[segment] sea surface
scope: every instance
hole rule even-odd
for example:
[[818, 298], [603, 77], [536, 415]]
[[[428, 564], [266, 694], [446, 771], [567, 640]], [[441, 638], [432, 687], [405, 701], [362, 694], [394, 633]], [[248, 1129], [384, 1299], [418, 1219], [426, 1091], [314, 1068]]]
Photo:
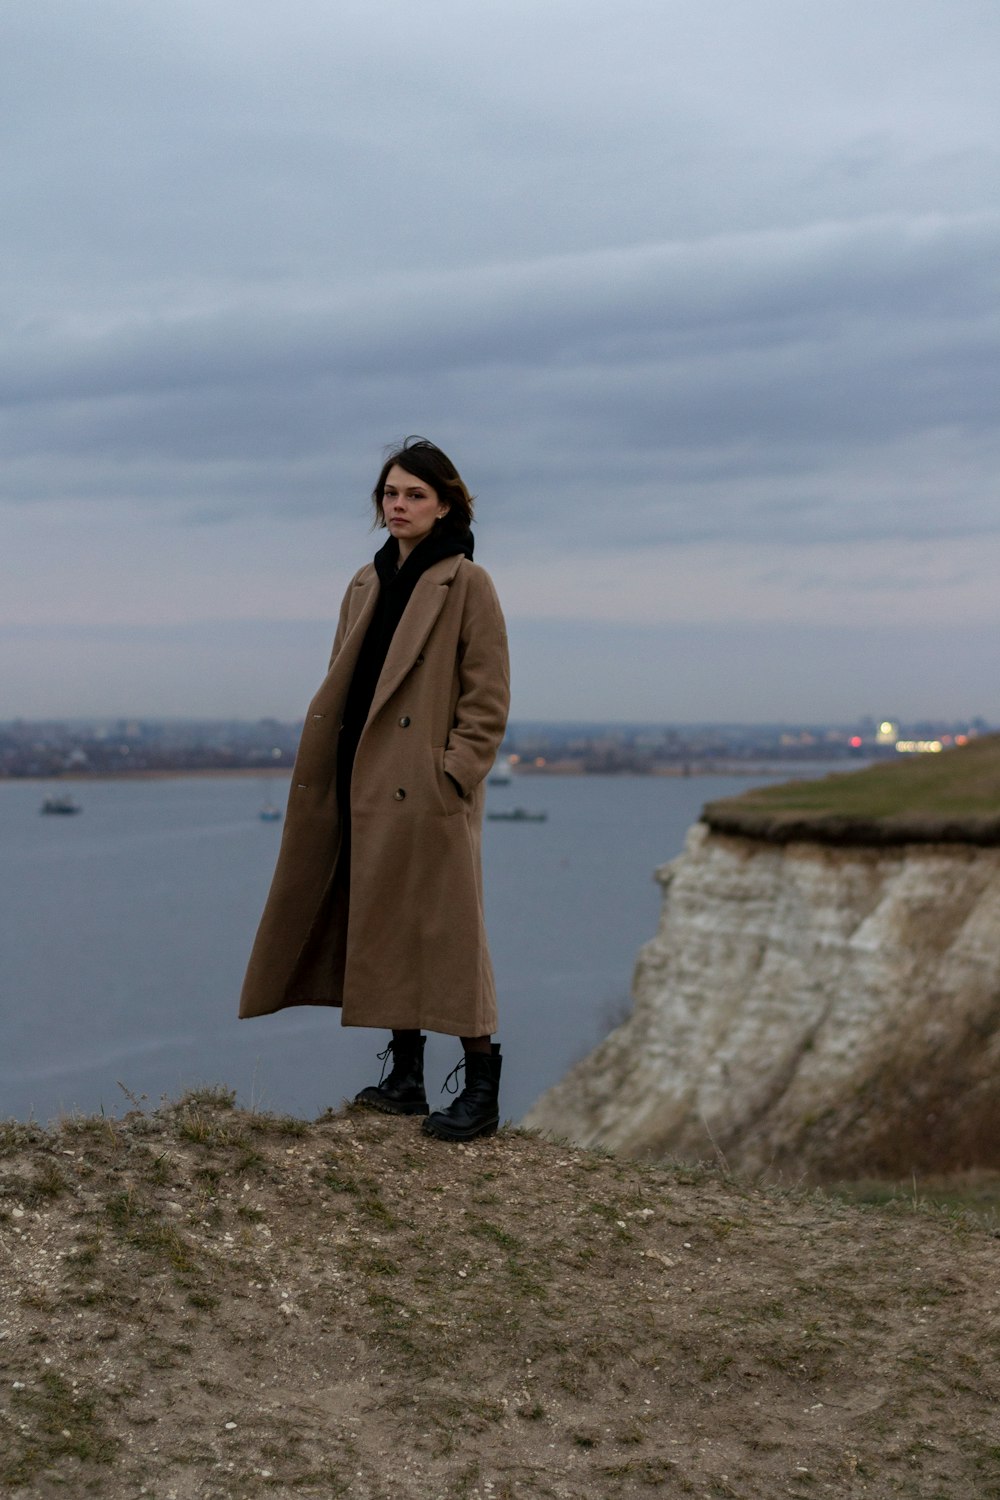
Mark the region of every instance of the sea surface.
[[[44, 787], [27, 782], [0, 783], [0, 1117], [45, 1121], [72, 1112], [122, 1114], [135, 1099], [150, 1107], [193, 1086], [224, 1083], [247, 1106], [312, 1117], [378, 1079], [384, 1033], [340, 1026], [335, 1009], [303, 1008], [242, 1022], [236, 1014], [242, 974], [274, 867], [282, 825], [260, 821], [259, 809], [268, 798], [283, 807], [288, 784], [235, 777], [79, 783], [70, 788], [84, 810], [76, 817], [39, 816]], [[521, 806], [548, 812], [544, 823], [487, 822], [483, 833], [487, 918], [499, 994], [503, 1116], [515, 1120], [626, 1013], [636, 950], [655, 933], [661, 905], [653, 870], [677, 854], [703, 803], [756, 785], [753, 777], [585, 777], [518, 778], [510, 787], [489, 787], [489, 808]], [[461, 1052], [453, 1038], [428, 1039], [427, 1078], [430, 1102]]]

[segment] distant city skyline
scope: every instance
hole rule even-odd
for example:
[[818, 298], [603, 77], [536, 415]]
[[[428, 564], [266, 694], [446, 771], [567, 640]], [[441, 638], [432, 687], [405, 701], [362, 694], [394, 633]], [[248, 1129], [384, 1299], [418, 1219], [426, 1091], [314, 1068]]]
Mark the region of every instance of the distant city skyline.
[[718, 8], [681, 0], [470, 7], [455, 0], [374, 0], [362, 7], [218, 0], [208, 8], [42, 0], [6, 13], [0, 69], [12, 143], [0, 189], [5, 228], [0, 375], [0, 716], [300, 715], [324, 671], [341, 593], [378, 544], [367, 501], [385, 443], [421, 431], [451, 451], [478, 497], [477, 556], [494, 576], [511, 626], [514, 716], [703, 722], [1000, 716], [1000, 402], [1000, 100], [995, 78], [1000, 12], [991, 0], [847, 0], [829, 7], [765, 0]]
[[[774, 762], [794, 765], [823, 762], [847, 769], [885, 756], [933, 754], [968, 743], [990, 727], [983, 722], [954, 724], [940, 721], [914, 724], [906, 735], [900, 724], [867, 720], [855, 725], [706, 725], [583, 723], [576, 724], [514, 720], [508, 726], [501, 759], [518, 773], [687, 775], [719, 772], [726, 764], [744, 769]], [[90, 778], [210, 772], [251, 773], [265, 777], [291, 770], [299, 742], [301, 722], [226, 720], [146, 720], [134, 718], [96, 721], [0, 721], [0, 781], [16, 779]]]

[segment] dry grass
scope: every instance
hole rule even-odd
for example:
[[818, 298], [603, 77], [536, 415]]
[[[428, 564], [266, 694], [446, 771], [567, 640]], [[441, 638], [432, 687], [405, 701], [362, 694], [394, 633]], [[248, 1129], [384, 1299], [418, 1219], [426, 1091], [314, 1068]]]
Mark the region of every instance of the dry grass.
[[706, 804], [703, 819], [716, 831], [782, 842], [806, 838], [828, 843], [885, 845], [912, 842], [962, 842], [980, 845], [1000, 845], [1000, 735], [980, 738], [963, 747], [938, 754], [907, 757], [851, 773], [757, 789], [740, 796]]
[[930, 1207], [914, 1189], [875, 1206], [744, 1185], [707, 1168], [648, 1167], [510, 1132], [458, 1149], [422, 1137], [418, 1123], [349, 1110], [308, 1125], [235, 1110], [230, 1096], [201, 1091], [153, 1115], [0, 1130], [0, 1492], [16, 1497], [82, 1496], [233, 1500], [287, 1496], [454, 1497], [777, 1496], [1000, 1496], [995, 1239], [979, 1217]]

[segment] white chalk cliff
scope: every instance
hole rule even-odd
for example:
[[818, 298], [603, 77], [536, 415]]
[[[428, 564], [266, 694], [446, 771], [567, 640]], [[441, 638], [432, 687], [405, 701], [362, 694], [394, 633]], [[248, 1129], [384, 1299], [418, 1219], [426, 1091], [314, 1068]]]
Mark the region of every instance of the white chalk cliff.
[[523, 1123], [551, 1134], [645, 1158], [709, 1159], [721, 1153], [729, 1167], [809, 1180], [874, 1172], [904, 1173], [978, 1165], [1000, 1166], [1000, 849], [929, 843], [883, 848], [839, 847], [804, 841], [785, 844], [719, 833], [700, 823], [691, 830], [684, 853], [656, 873], [664, 892], [660, 929], [637, 957], [631, 1017], [535, 1104]]

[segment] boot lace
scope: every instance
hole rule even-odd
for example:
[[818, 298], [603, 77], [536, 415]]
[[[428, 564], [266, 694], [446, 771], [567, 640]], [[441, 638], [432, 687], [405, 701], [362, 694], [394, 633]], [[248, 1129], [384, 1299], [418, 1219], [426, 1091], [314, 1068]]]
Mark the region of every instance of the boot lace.
[[393, 1054], [394, 1048], [394, 1044], [391, 1039], [384, 1050], [376, 1054], [377, 1060], [383, 1062], [378, 1085], [380, 1087], [385, 1077], [389, 1057]]
[[458, 1076], [459, 1072], [465, 1068], [465, 1060], [464, 1056], [456, 1065], [446, 1079], [443, 1086], [445, 1092], [452, 1094], [457, 1093], [459, 1088], [459, 1081]]

